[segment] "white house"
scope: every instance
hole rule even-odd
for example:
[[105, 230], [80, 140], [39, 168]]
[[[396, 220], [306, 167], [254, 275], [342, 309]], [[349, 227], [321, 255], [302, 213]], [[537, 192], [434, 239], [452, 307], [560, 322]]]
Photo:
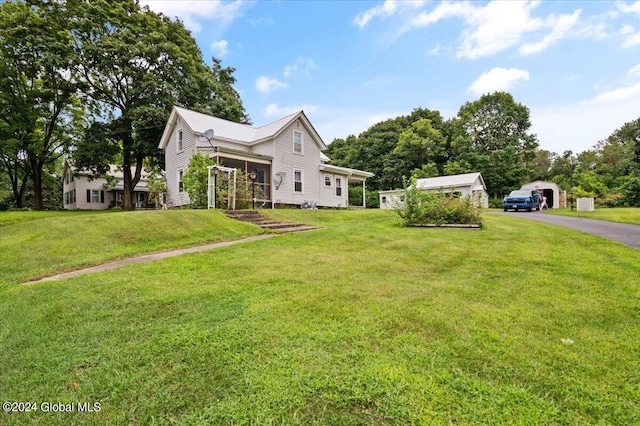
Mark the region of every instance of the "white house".
[[[80, 172], [67, 161], [65, 161], [63, 175], [63, 205], [65, 210], [103, 210], [115, 207], [121, 206], [122, 202], [124, 176], [122, 171], [112, 164], [108, 173], [109, 179], [103, 177], [91, 180], [85, 175]], [[143, 172], [140, 180], [135, 189], [133, 203], [136, 208], [147, 207], [148, 199], [147, 174]]]
[[561, 190], [560, 186], [553, 182], [537, 180], [537, 181], [532, 182], [522, 185], [521, 189], [538, 189], [543, 196], [546, 197], [546, 201], [548, 208], [566, 208], [566, 191]]
[[187, 205], [190, 201], [183, 182], [190, 158], [198, 152], [212, 157], [217, 165], [232, 168], [244, 172], [256, 172], [256, 184], [260, 189], [261, 198], [257, 201], [263, 206], [274, 207], [280, 205], [300, 205], [305, 201], [326, 207], [348, 207], [348, 183], [360, 182], [364, 186], [367, 178], [374, 175], [369, 172], [330, 165], [329, 160], [322, 152], [327, 147], [304, 113], [300, 111], [259, 127], [236, 123], [179, 107], [173, 107], [158, 147], [165, 151], [165, 167], [167, 183], [167, 204], [171, 206]]
[[[417, 179], [415, 184], [418, 189], [426, 191], [434, 191], [454, 194], [462, 196], [469, 196], [473, 200], [475, 205], [484, 208], [488, 208], [488, 194], [481, 173], [469, 173], [464, 174]], [[394, 208], [397, 204], [402, 202], [401, 198], [402, 190], [379, 191], [380, 203], [380, 209], [387, 209]]]

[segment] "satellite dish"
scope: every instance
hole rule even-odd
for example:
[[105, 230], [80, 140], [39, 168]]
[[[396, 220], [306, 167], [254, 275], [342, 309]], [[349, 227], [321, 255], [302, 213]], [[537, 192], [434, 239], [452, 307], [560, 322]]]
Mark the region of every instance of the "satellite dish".
[[199, 140], [201, 142], [207, 142], [210, 144], [211, 144], [211, 140], [214, 134], [214, 133], [213, 129], [209, 129], [200, 135]]
[[286, 173], [284, 172], [276, 172], [274, 176], [274, 182], [276, 185], [276, 190], [279, 189], [279, 188], [286, 177]]

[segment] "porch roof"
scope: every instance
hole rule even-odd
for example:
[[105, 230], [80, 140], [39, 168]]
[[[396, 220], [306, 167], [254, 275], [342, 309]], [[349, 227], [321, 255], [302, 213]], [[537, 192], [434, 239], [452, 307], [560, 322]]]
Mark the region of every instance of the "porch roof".
[[374, 173], [364, 171], [356, 169], [349, 168], [326, 164], [320, 164], [320, 170], [344, 175], [347, 176], [349, 183], [354, 182], [361, 182], [366, 180], [366, 179], [374, 176]]

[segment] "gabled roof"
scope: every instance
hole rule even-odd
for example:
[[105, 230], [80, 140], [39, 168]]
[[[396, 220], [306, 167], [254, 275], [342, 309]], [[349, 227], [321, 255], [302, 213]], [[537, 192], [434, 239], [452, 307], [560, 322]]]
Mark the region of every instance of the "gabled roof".
[[326, 146], [302, 110], [267, 124], [259, 127], [253, 127], [249, 125], [238, 123], [179, 107], [174, 106], [158, 146], [161, 149], [165, 149], [178, 117], [182, 119], [194, 133], [201, 134], [210, 129], [214, 131], [213, 139], [225, 140], [248, 146], [256, 144], [276, 137], [291, 123], [298, 119], [305, 125], [315, 141], [324, 150]]
[[477, 173], [471, 173], [438, 177], [417, 179], [416, 184], [417, 188], [422, 189], [433, 189], [442, 188], [446, 189], [451, 187], [470, 186], [479, 183], [482, 188], [486, 190], [486, 186], [480, 173], [476, 172]]

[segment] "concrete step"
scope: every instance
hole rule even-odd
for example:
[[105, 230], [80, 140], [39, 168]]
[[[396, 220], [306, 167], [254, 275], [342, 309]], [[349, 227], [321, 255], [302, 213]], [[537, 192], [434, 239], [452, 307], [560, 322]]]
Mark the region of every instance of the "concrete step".
[[262, 215], [259, 211], [253, 210], [227, 210], [223, 212], [229, 218], [254, 224], [263, 228], [273, 230], [278, 233], [293, 232], [315, 229], [318, 229], [319, 227], [305, 225], [303, 224], [283, 222], [268, 218]]

